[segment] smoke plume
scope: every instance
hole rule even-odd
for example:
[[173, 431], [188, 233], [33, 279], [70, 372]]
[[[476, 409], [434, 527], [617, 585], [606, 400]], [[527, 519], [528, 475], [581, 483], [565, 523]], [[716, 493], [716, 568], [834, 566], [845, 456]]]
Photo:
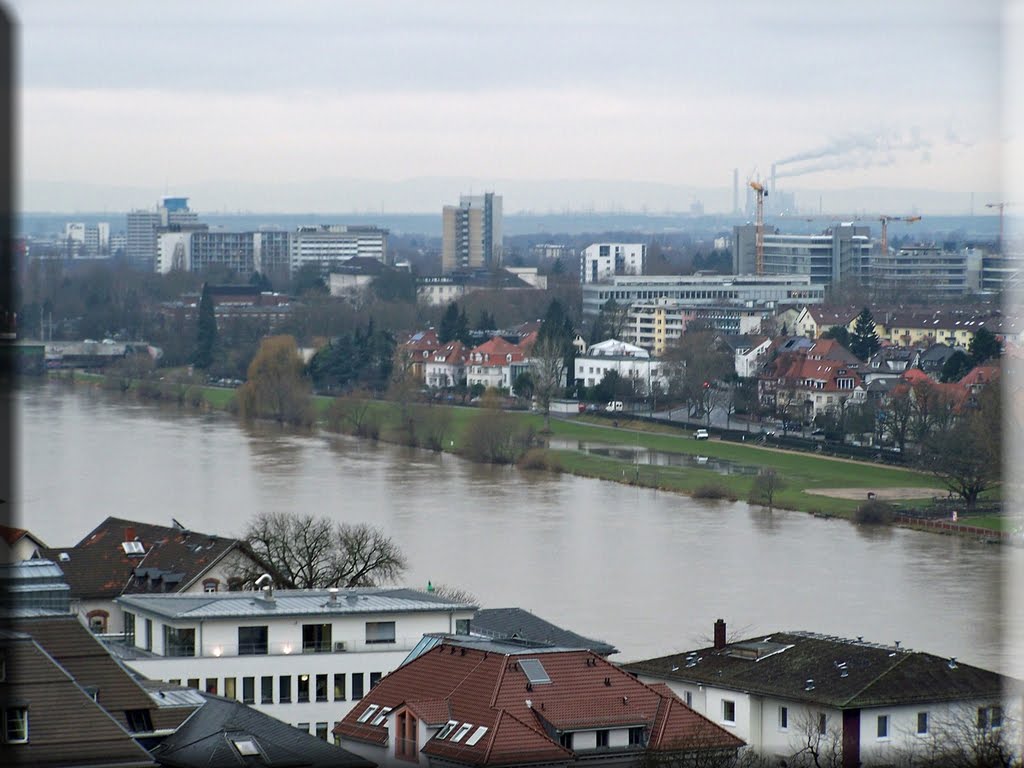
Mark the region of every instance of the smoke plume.
[[776, 166], [793, 166], [777, 172], [777, 178], [791, 177], [830, 170], [869, 168], [894, 164], [900, 154], [920, 151], [927, 152], [933, 143], [923, 136], [919, 128], [915, 126], [906, 134], [894, 131], [849, 133], [832, 139], [825, 144], [814, 149], [795, 154], [777, 161]]

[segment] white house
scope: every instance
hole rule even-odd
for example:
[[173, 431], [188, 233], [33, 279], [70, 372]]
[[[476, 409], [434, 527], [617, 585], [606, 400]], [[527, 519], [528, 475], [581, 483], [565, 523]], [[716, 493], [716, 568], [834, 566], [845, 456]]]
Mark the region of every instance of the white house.
[[645, 243], [594, 243], [583, 250], [581, 283], [593, 283], [605, 281], [616, 275], [641, 275], [645, 273], [647, 250]]
[[[951, 659], [899, 647], [806, 632], [784, 632], [728, 643], [724, 620], [716, 621], [713, 646], [623, 666], [647, 683], [664, 682], [682, 700], [768, 757], [786, 760], [810, 739], [841, 748], [843, 768], [889, 764], [910, 750], [933, 746], [938, 735], [952, 726], [985, 729], [1020, 726], [1021, 682]], [[1013, 748], [1020, 750], [1019, 730], [1006, 741]]]
[[331, 729], [384, 676], [397, 667], [426, 633], [467, 634], [475, 606], [449, 600], [424, 592], [403, 588], [364, 588], [340, 590], [273, 590], [185, 595], [133, 595], [117, 598], [125, 619], [124, 642], [110, 644], [130, 668], [147, 678], [177, 683], [244, 702], [267, 714], [306, 730], [326, 722]]
[[598, 384], [610, 370], [615, 372], [623, 379], [635, 382], [635, 391], [639, 393], [649, 392], [652, 386], [656, 384], [665, 389], [669, 383], [661, 361], [651, 359], [649, 352], [641, 347], [614, 339], [610, 339], [593, 345], [587, 351], [585, 355], [577, 356], [575, 360], [575, 379], [577, 383], [590, 388]]
[[452, 341], [435, 351], [424, 364], [424, 379], [426, 386], [434, 388], [446, 388], [456, 386], [466, 380], [466, 362], [470, 351], [459, 341]]

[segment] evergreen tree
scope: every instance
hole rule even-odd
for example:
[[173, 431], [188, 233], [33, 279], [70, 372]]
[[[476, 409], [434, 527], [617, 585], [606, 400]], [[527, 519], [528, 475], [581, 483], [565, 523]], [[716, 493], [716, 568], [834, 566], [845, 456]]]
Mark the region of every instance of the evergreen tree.
[[199, 308], [196, 347], [193, 357], [193, 364], [199, 369], [207, 369], [212, 362], [214, 349], [216, 345], [218, 331], [212, 297], [204, 283]]
[[850, 339], [850, 351], [862, 360], [867, 360], [881, 347], [873, 318], [868, 308], [864, 307], [856, 319], [853, 333]]
[[497, 325], [495, 320], [492, 314], [486, 310], [482, 310], [476, 326], [476, 330], [486, 331], [496, 329]]
[[450, 302], [440, 322], [438, 333], [438, 339], [441, 344], [445, 344], [458, 338], [459, 327], [460, 323], [460, 314], [458, 306], [455, 302]]
[[963, 351], [957, 350], [947, 359], [942, 368], [940, 376], [941, 381], [946, 383], [958, 381], [969, 372], [973, 365], [970, 358]]
[[468, 319], [464, 306], [462, 310], [458, 315], [454, 338], [465, 344], [470, 343], [470, 332]]
[[983, 325], [975, 334], [969, 346], [968, 351], [973, 365], [979, 365], [989, 360], [999, 358], [1002, 352], [1000, 343], [996, 336]]

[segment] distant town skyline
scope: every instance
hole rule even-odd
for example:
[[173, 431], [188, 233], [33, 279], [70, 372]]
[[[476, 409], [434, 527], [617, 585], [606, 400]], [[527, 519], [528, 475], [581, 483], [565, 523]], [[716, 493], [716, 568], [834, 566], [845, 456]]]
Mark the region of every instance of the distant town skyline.
[[22, 210], [100, 211], [152, 206], [160, 194], [187, 194], [196, 210], [437, 212], [459, 194], [492, 190], [504, 195], [506, 211], [617, 210], [684, 211], [699, 201], [708, 213], [731, 213], [733, 169], [738, 169], [741, 208], [747, 179], [776, 173], [780, 189], [794, 192], [800, 210], [877, 210], [881, 191], [889, 208], [960, 214], [1000, 199], [1002, 161], [1017, 138], [1000, 118], [1002, 15], [1001, 2], [795, 2], [780, 8], [743, 0], [723, 4], [638, 2], [626, 9], [612, 2], [473, 4], [266, 2], [195, 4], [187, 13], [126, 1], [9, 0], [7, 11], [19, 25], [16, 129]]

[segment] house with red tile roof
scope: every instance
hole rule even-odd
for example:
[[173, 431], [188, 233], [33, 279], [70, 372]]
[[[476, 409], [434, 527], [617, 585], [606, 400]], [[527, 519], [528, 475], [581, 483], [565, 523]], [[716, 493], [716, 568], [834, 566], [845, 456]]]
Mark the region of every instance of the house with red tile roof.
[[469, 388], [479, 383], [486, 388], [495, 388], [512, 392], [514, 382], [520, 373], [528, 371], [530, 367], [529, 351], [536, 338], [536, 333], [531, 333], [515, 344], [500, 336], [496, 336], [469, 351], [466, 367], [466, 377]]
[[33, 535], [29, 531], [24, 529], [0, 524], [0, 563], [8, 564], [30, 559], [39, 555], [39, 550], [45, 547], [44, 543]]
[[564, 649], [531, 649], [478, 646], [447, 639], [427, 649], [380, 681], [333, 730], [344, 748], [383, 765], [509, 766], [640, 765], [648, 751], [668, 755], [691, 753], [735, 753], [745, 742], [688, 707], [663, 685], [648, 686], [591, 651]]
[[122, 595], [148, 593], [218, 592], [241, 587], [230, 582], [237, 565], [235, 558], [243, 558], [253, 561], [253, 555], [240, 540], [191, 531], [175, 521], [171, 527], [108, 517], [74, 546], [42, 548], [39, 555], [56, 563], [63, 572], [81, 617], [90, 628], [99, 633], [122, 633], [124, 615], [114, 599]]
[[466, 378], [466, 363], [469, 357], [469, 350], [461, 341], [452, 341], [435, 350], [424, 367], [424, 382], [428, 387], [437, 388], [446, 388], [453, 387], [465, 382]]
[[422, 383], [425, 379], [426, 366], [436, 351], [444, 346], [439, 340], [435, 329], [430, 328], [413, 334], [397, 345], [396, 354], [397, 359], [396, 368], [408, 368], [415, 380]]
[[759, 397], [763, 406], [783, 415], [805, 420], [811, 420], [819, 413], [841, 407], [846, 401], [862, 401], [866, 394], [859, 374], [854, 367], [845, 362], [819, 358], [811, 355], [811, 351], [818, 346], [819, 342], [809, 350], [796, 353], [783, 353], [765, 367], [765, 371], [759, 378]]

